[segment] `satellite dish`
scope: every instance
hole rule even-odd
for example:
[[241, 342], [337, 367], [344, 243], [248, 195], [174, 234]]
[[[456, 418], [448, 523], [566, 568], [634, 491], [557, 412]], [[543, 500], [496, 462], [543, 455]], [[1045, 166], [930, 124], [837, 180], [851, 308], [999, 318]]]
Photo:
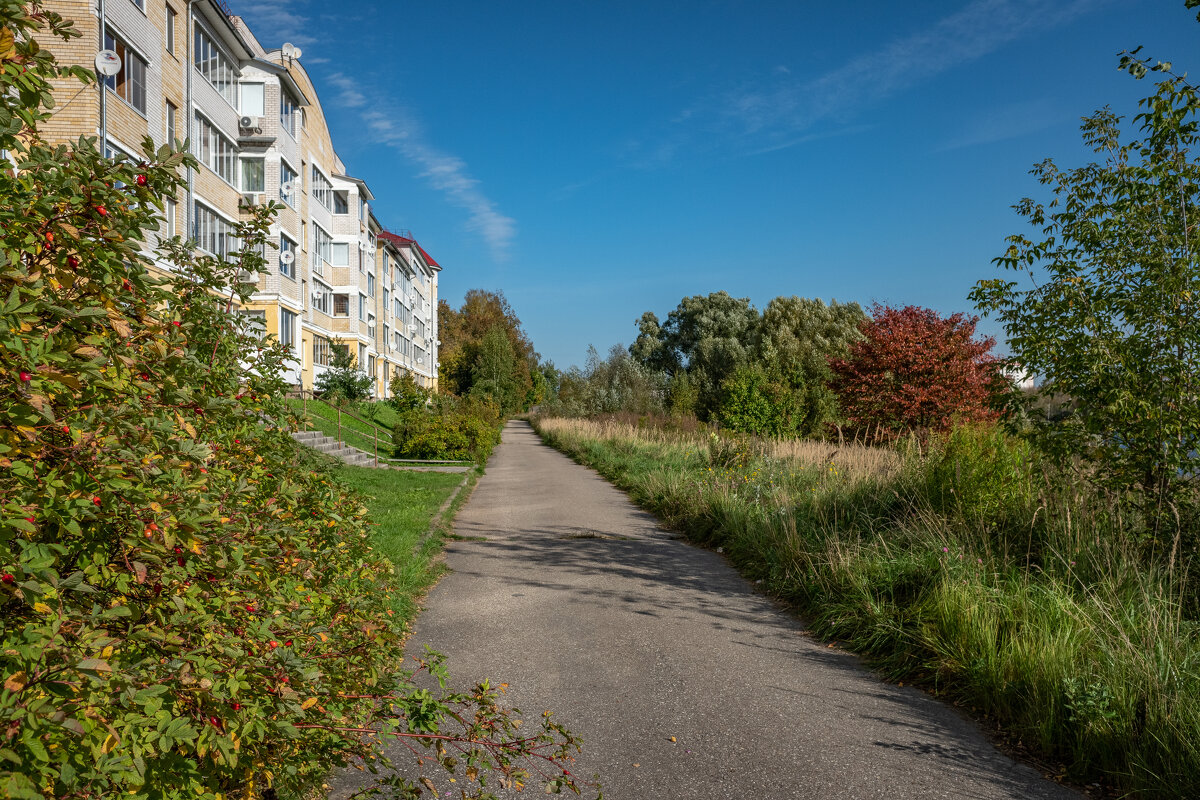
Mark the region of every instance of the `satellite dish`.
[[120, 72], [122, 68], [122, 61], [119, 55], [115, 51], [106, 49], [100, 51], [96, 56], [94, 62], [97, 73], [106, 77], [114, 76]]
[[290, 251], [285, 251], [280, 254], [280, 262], [286, 265], [289, 265], [293, 263], [295, 259], [294, 253]]
[[293, 54], [292, 58], [296, 59], [300, 59], [302, 55], [302, 50], [299, 48], [293, 48]]
[[281, 184], [280, 189], [283, 195], [287, 196], [292, 194], [294, 187], [292, 182], [288, 181]]
[[291, 42], [282, 44], [281, 51], [283, 57], [291, 59], [296, 57], [296, 49]]

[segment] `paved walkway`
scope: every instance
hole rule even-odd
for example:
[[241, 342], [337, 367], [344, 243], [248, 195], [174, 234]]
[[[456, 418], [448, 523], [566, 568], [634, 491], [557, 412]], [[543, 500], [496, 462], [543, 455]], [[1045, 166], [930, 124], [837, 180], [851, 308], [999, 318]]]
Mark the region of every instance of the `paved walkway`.
[[[753, 798], [759, 800], [797, 798], [1079, 798], [998, 752], [966, 717], [919, 691], [885, 684], [870, 674], [856, 658], [807, 638], [801, 624], [747, 584], [718, 554], [689, 546], [663, 530], [600, 477], [544, 445], [527, 424], [512, 422], [455, 526], [458, 534], [486, 540], [453, 542], [447, 553], [452, 572], [435, 588], [417, 625], [414, 646], [427, 643], [448, 654], [451, 673], [459, 686], [485, 678], [512, 684], [508, 698], [532, 717], [546, 708], [586, 741], [575, 775], [600, 773], [609, 800]], [[347, 793], [347, 783], [337, 781], [334, 796]]]

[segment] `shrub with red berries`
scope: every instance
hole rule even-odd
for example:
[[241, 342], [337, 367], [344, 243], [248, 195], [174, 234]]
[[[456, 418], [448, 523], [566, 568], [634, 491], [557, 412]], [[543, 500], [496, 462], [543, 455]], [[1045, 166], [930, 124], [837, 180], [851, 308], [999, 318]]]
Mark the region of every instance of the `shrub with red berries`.
[[[58, 66], [38, 38], [78, 36], [68, 24], [36, 3], [0, 3], [0, 116], [0, 144], [21, 168], [0, 170], [0, 244], [6, 257], [0, 277], [0, 543], [0, 788], [11, 798], [261, 798], [266, 788], [280, 797], [308, 796], [332, 768], [358, 758], [376, 758], [388, 736], [412, 736], [415, 747], [433, 745], [426, 734], [442, 730], [478, 776], [518, 774], [523, 758], [555, 769], [577, 748], [577, 739], [553, 724], [520, 733], [490, 689], [417, 695], [411, 674], [402, 671], [401, 627], [388, 610], [392, 565], [369, 549], [366, 510], [292, 441], [282, 377], [290, 352], [276, 343], [265, 348], [230, 309], [248, 301], [239, 272], [261, 270], [272, 206], [256, 207], [237, 233], [245, 248], [230, 261], [200, 255], [180, 240], [165, 243], [153, 257], [176, 266], [168, 278], [152, 273], [145, 233], [159, 229], [163, 197], [175, 195], [192, 157], [146, 141], [139, 162], [101, 157], [92, 138], [52, 148], [36, 135], [52, 80], [94, 80], [88, 69]], [[231, 399], [242, 391], [259, 398], [252, 406]]]

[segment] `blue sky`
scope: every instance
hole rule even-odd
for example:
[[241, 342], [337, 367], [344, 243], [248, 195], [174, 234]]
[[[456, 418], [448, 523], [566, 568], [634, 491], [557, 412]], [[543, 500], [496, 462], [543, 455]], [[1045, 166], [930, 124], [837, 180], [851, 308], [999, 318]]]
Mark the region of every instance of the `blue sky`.
[[[1200, 67], [1195, 48], [1200, 26], [1181, 0], [919, 0], [845, 3], [696, 0], [465, 2], [316, 2], [312, 0], [230, 0], [267, 47], [293, 41], [318, 86], [339, 153], [351, 173], [366, 180], [378, 197], [376, 212], [389, 228], [410, 229], [444, 268], [439, 291], [454, 306], [470, 287], [504, 291], [540, 352], [561, 367], [583, 363], [587, 347], [632, 342], [639, 314], [652, 309], [662, 318], [685, 296], [724, 290], [763, 306], [778, 294], [929, 306], [944, 312], [971, 311], [966, 295], [976, 280], [992, 276], [1006, 235], [1026, 231], [1010, 205], [1040, 190], [1027, 170], [1048, 155], [1064, 166], [1084, 163], [1078, 118], [1106, 104], [1127, 115], [1153, 87], [1116, 70], [1118, 51], [1137, 46], [1183, 70]], [[984, 319], [980, 330], [997, 335], [999, 327]]]

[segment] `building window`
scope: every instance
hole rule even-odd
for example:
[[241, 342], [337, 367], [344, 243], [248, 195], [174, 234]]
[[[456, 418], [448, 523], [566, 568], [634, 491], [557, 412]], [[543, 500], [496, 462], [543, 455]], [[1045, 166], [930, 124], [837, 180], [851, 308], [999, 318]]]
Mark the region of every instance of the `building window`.
[[383, 335], [382, 340], [385, 347], [391, 344], [391, 333], [389, 324], [384, 324], [383, 329]]
[[292, 207], [296, 207], [293, 199], [296, 195], [297, 191], [297, 187], [296, 183], [297, 175], [295, 171], [285, 162], [280, 160], [280, 199]]
[[333, 213], [337, 215], [348, 215], [348, 191], [335, 191], [333, 194]]
[[358, 295], [359, 303], [359, 321], [366, 321], [367, 317], [366, 303], [366, 299], [365, 295], [360, 294]]
[[264, 83], [244, 83], [240, 85], [241, 97], [241, 115], [259, 118], [264, 117]]
[[177, 205], [175, 200], [167, 198], [164, 202], [164, 211], [166, 226], [166, 238], [173, 238], [176, 234], [176, 221]]
[[323, 337], [315, 336], [313, 343], [313, 361], [315, 365], [328, 366], [332, 359], [332, 350], [330, 341]]
[[146, 114], [146, 78], [147, 62], [138, 55], [110, 31], [105, 32], [105, 48], [116, 52], [122, 63], [122, 69], [117, 75], [105, 77], [105, 85], [142, 114]]
[[366, 205], [365, 200], [361, 192], [358, 196], [359, 217], [360, 221], [366, 221]]
[[279, 341], [285, 346], [294, 349], [295, 339], [295, 326], [297, 315], [289, 310], [280, 309], [280, 328]]
[[368, 295], [373, 298], [375, 297], [376, 293], [376, 282], [375, 275], [369, 273], [367, 282], [368, 288]]
[[313, 228], [313, 244], [314, 252], [318, 258], [327, 263], [333, 265], [333, 250], [334, 246], [331, 237], [319, 226], [314, 223]]
[[[280, 270], [280, 274], [295, 280], [295, 270], [296, 266], [295, 257], [296, 243], [285, 235], [281, 234], [279, 240]], [[291, 254], [292, 258], [289, 260], [284, 258], [285, 253]]]
[[367, 362], [367, 345], [359, 343], [358, 348], [358, 354], [357, 365], [360, 370], [364, 368]]
[[260, 193], [265, 191], [265, 160], [261, 158], [242, 158], [241, 163], [241, 190], [245, 192]]
[[238, 153], [236, 146], [205, 118], [197, 112], [196, 119], [196, 135], [193, 154], [204, 164], [228, 183], [235, 184], [237, 179], [236, 172]]
[[231, 61], [215, 43], [204, 29], [197, 25], [195, 29], [195, 37], [194, 62], [197, 70], [221, 95], [233, 107], [237, 107], [237, 92], [236, 71]]
[[331, 289], [320, 281], [314, 281], [314, 286], [312, 298], [312, 305], [313, 309], [325, 314], [330, 314], [332, 303], [332, 298]]
[[368, 314], [367, 324], [368, 328], [368, 336], [374, 340], [376, 333], [376, 321], [373, 314]]
[[169, 100], [165, 102], [165, 110], [167, 142], [173, 149], [176, 145], [177, 131], [177, 118], [178, 108]]
[[331, 183], [317, 168], [315, 164], [312, 166], [311, 187], [311, 195], [315, 199], [327, 210], [332, 211], [333, 207], [333, 192]]
[[177, 16], [177, 12], [168, 5], [165, 10], [165, 47], [167, 52], [171, 54], [175, 54], [175, 31]]
[[349, 266], [349, 244], [345, 243], [331, 243], [331, 254], [330, 263], [334, 266]]
[[367, 361], [368, 365], [367, 372], [373, 378], [377, 377], [376, 357], [373, 355], [369, 355]]
[[349, 294], [337, 294], [333, 296], [333, 316], [338, 317], [349, 317]]
[[198, 247], [215, 256], [223, 258], [236, 249], [237, 242], [233, 227], [230, 223], [210, 209], [197, 201], [194, 208], [194, 238]]
[[296, 134], [296, 122], [299, 110], [299, 105], [284, 89], [281, 93], [280, 119], [282, 128], [294, 138]]

